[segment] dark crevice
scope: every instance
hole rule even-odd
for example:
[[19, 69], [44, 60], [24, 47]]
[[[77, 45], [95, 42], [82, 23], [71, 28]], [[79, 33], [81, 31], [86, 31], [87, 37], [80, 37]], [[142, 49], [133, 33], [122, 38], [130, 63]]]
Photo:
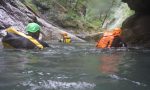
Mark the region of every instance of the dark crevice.
[[132, 44], [141, 45], [145, 47], [150, 47], [149, 44], [150, 46], [150, 28], [149, 30], [150, 26], [150, 0], [121, 0], [126, 3], [127, 3], [130, 8], [131, 9], [135, 11], [135, 14], [131, 16], [124, 21], [122, 25], [122, 29], [124, 30], [123, 32], [123, 36], [125, 41], [132, 45]]

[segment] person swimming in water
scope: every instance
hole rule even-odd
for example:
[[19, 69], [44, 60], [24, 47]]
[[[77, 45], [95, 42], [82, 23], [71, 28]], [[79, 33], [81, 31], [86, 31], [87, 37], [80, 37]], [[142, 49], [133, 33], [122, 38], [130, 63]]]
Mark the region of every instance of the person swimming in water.
[[101, 37], [96, 46], [98, 48], [105, 48], [118, 47], [127, 47], [126, 42], [125, 44], [121, 38], [121, 34], [122, 30], [120, 28], [116, 28], [114, 29], [112, 30], [114, 31], [110, 31], [104, 32], [102, 39]]
[[29, 23], [26, 28], [26, 30], [28, 33], [27, 35], [23, 33], [18, 31], [14, 28], [10, 26], [5, 29], [6, 30], [1, 31], [1, 36], [3, 37], [2, 39], [2, 43], [5, 49], [6, 48], [10, 48], [25, 49], [32, 49], [36, 48], [43, 49], [45, 47], [49, 47], [49, 45], [45, 42], [39, 39], [40, 34], [41, 30], [40, 25], [36, 24], [38, 23], [33, 22], [31, 23]]

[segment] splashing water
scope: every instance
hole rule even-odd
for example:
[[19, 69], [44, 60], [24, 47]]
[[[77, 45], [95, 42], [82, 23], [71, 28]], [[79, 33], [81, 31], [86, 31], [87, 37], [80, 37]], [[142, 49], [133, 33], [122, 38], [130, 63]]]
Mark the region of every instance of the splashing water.
[[56, 89], [57, 90], [61, 88], [62, 90], [65, 89], [66, 90], [67, 88], [67, 90], [71, 88], [74, 90], [75, 90], [79, 89], [77, 90], [81, 89], [81, 90], [90, 88], [94, 88], [95, 86], [95, 84], [91, 84], [86, 82], [76, 82], [78, 83], [74, 82], [69, 82], [71, 83], [67, 82], [61, 82], [49, 80], [47, 81], [45, 81], [39, 82], [39, 85], [34, 84], [30, 82], [24, 82], [23, 85], [26, 86], [30, 86], [31, 88], [31, 90], [35, 90], [43, 88], [48, 89]]
[[93, 45], [85, 43], [79, 43], [75, 45], [69, 45], [57, 44], [51, 45], [51, 48], [48, 48], [42, 51], [18, 50], [10, 50], [8, 49], [4, 50], [0, 50], [0, 74], [1, 72], [0, 79], [0, 90], [150, 90], [150, 80], [149, 76], [150, 76], [149, 70], [150, 66], [149, 60], [150, 56], [150, 50], [123, 50], [119, 49], [105, 50], [96, 49]]

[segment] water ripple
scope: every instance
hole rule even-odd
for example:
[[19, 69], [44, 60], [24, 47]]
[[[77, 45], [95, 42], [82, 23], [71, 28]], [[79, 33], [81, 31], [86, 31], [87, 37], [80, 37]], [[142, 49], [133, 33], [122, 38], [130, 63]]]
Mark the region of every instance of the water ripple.
[[111, 78], [119, 80], [123, 80], [128, 81], [137, 85], [142, 86], [148, 86], [146, 84], [139, 82], [131, 80], [126, 78], [122, 78], [116, 75], [110, 75]]
[[21, 84], [24, 86], [30, 86], [30, 88], [31, 90], [44, 89], [50, 89], [61, 90], [59, 89], [63, 90], [64, 88], [64, 90], [68, 89], [69, 90], [70, 88], [74, 90], [81, 90], [79, 89], [85, 90], [94, 88], [96, 85], [92, 83], [82, 82], [62, 82], [49, 80], [45, 81], [44, 80], [40, 82], [37, 83], [39, 84], [35, 84], [30, 81], [24, 82]]

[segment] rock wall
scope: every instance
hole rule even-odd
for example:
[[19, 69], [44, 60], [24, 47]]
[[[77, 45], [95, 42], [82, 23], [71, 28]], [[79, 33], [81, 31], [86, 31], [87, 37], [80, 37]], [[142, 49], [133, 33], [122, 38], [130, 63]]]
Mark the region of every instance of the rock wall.
[[136, 12], [137, 12], [147, 13], [145, 12], [149, 13], [150, 11], [149, 12], [150, 8], [150, 0], [122, 0], [123, 2], [128, 3], [129, 7]]
[[11, 25], [17, 28], [18, 30], [23, 31], [24, 31], [25, 27], [23, 27], [27, 24], [28, 20], [31, 20], [31, 17], [35, 17], [35, 15], [31, 12], [21, 3], [17, 0], [1, 0], [0, 3], [0, 28], [3, 28], [9, 26], [7, 25]]
[[[0, 29], [2, 29], [11, 25], [12, 26], [16, 28], [16, 29], [20, 31], [25, 32], [25, 27], [28, 23], [28, 21], [33, 19], [33, 17], [37, 17], [38, 21], [38, 23], [42, 26], [42, 30], [44, 31], [46, 35], [45, 39], [50, 40], [58, 40], [60, 37], [60, 33], [65, 32], [63, 29], [57, 27], [50, 24], [43, 19], [41, 18], [31, 11], [30, 11], [29, 7], [26, 7], [22, 2], [21, 4], [20, 0], [0, 0]], [[83, 42], [85, 41], [81, 39], [72, 34], [68, 33], [68, 34], [74, 41]]]
[[121, 0], [124, 2], [128, 4], [131, 9], [135, 11], [135, 14], [131, 16], [124, 21], [122, 25], [123, 33], [123, 39], [129, 44], [127, 45], [136, 46], [140, 46], [150, 48], [150, 1], [148, 0]]

